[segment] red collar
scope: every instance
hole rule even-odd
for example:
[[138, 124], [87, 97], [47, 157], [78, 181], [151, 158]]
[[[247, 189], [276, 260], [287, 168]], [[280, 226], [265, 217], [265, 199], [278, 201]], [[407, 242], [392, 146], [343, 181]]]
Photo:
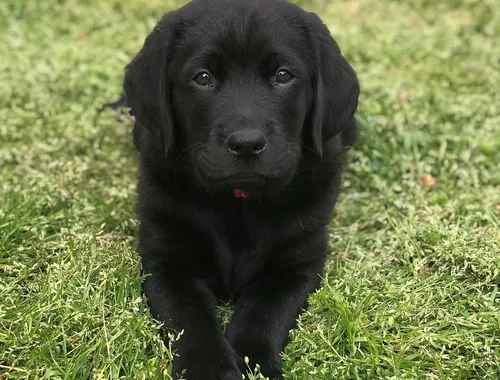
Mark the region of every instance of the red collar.
[[236, 198], [248, 198], [249, 196], [249, 194], [243, 190], [239, 189], [235, 189], [234, 188], [233, 193]]

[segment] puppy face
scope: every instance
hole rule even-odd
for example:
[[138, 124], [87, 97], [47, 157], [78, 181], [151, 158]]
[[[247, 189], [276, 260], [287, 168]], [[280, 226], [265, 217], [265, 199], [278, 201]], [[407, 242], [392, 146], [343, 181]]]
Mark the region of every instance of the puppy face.
[[321, 157], [323, 141], [352, 124], [352, 116], [356, 108], [359, 89], [354, 72], [343, 58], [325, 26], [314, 16], [287, 1], [277, 0], [195, 0], [177, 11], [167, 14], [148, 37], [143, 48], [126, 69], [125, 87], [129, 103], [139, 123], [159, 135], [167, 151], [173, 148], [189, 161], [189, 169], [198, 184], [213, 192], [229, 191], [238, 188], [254, 195], [278, 192], [290, 182], [304, 154], [314, 151]]
[[218, 190], [239, 188], [251, 193], [276, 190], [287, 184], [294, 173], [300, 159], [303, 131], [313, 98], [312, 74], [314, 66], [306, 36], [292, 23], [285, 21], [279, 13], [266, 14], [255, 3], [229, 2], [227, 10], [219, 12], [212, 7], [198, 9], [190, 17], [197, 27], [183, 29], [181, 38], [176, 41], [176, 53], [171, 62], [168, 76], [171, 86], [174, 120], [179, 136], [188, 152], [193, 171], [198, 181], [211, 190]]

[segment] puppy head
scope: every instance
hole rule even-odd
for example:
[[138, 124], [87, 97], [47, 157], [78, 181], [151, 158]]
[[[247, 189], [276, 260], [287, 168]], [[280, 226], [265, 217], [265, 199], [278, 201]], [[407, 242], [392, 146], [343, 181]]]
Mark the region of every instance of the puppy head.
[[292, 179], [304, 155], [314, 151], [321, 158], [323, 151], [323, 142], [335, 135], [355, 128], [353, 115], [357, 106], [359, 87], [355, 73], [344, 58], [328, 30], [319, 18], [284, 0], [195, 0], [176, 11], [166, 14], [147, 38], [142, 49], [127, 67], [124, 82], [127, 99], [138, 124], [150, 130], [162, 143], [169, 160], [180, 160], [186, 157], [189, 163], [188, 169], [198, 183], [211, 191], [228, 191], [232, 189], [241, 189], [251, 194], [274, 193], [285, 187]]

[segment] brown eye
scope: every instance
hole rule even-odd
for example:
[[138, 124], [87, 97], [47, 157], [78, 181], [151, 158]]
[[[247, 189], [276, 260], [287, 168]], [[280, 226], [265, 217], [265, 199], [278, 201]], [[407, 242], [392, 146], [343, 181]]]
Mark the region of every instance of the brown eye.
[[290, 82], [294, 77], [289, 71], [285, 70], [280, 70], [276, 75], [276, 77], [275, 82], [279, 84], [285, 84]]
[[212, 78], [210, 74], [206, 72], [200, 72], [194, 79], [194, 80], [198, 85], [203, 86], [209, 86], [213, 84]]

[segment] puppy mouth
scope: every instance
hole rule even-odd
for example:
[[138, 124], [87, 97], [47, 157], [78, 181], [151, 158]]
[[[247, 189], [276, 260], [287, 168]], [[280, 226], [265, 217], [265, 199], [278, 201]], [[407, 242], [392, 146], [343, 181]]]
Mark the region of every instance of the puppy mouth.
[[290, 164], [290, 160], [287, 154], [284, 157], [275, 161], [273, 165], [256, 165], [261, 167], [250, 167], [254, 165], [242, 165], [247, 167], [234, 168], [224, 167], [227, 166], [213, 161], [208, 157], [198, 157], [193, 173], [198, 181], [209, 191], [213, 193], [221, 193], [232, 194], [238, 198], [243, 198], [247, 195], [252, 198], [267, 195], [275, 194], [285, 187], [291, 180], [295, 171], [295, 166]]
[[240, 174], [236, 174], [225, 177], [217, 178], [216, 181], [220, 183], [224, 183], [233, 188], [239, 188], [244, 190], [249, 187], [254, 187], [258, 185], [262, 186], [266, 183], [268, 179], [265, 175], [257, 173], [244, 173]]

